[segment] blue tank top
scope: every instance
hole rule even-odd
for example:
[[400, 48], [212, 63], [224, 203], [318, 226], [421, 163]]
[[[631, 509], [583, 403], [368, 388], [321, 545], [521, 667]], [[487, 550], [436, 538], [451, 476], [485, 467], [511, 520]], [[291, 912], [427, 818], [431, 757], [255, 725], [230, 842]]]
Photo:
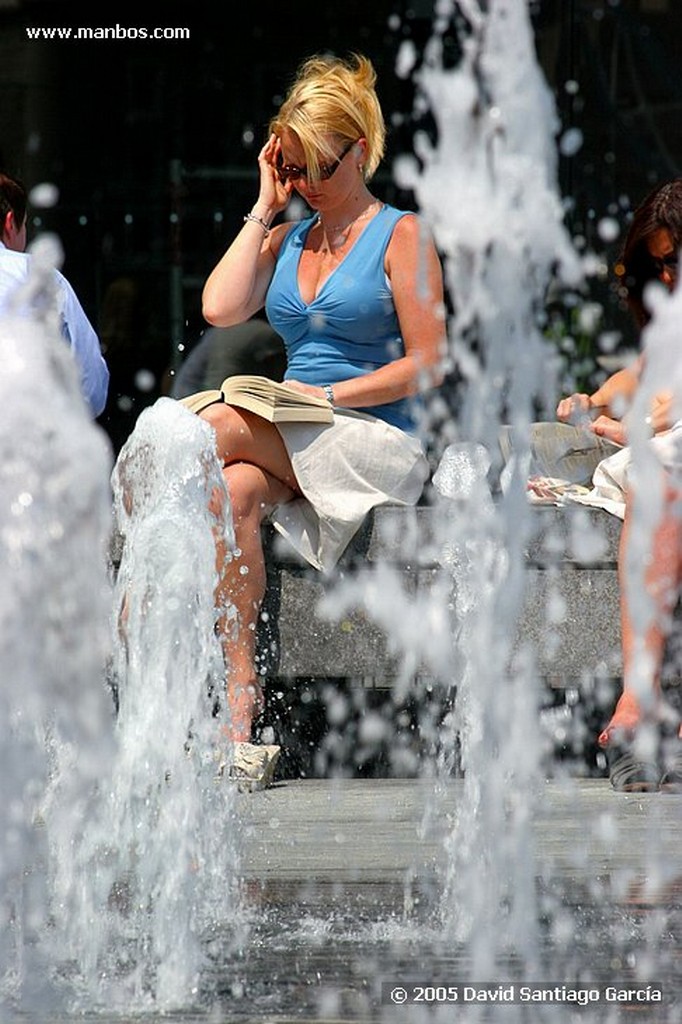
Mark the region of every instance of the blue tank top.
[[[287, 354], [287, 369], [284, 379], [296, 379], [312, 385], [332, 384], [368, 373], [404, 355], [404, 348], [390, 286], [384, 270], [385, 254], [396, 223], [406, 213], [385, 205], [367, 224], [351, 249], [325, 282], [314, 300], [308, 305], [301, 299], [297, 279], [299, 260], [308, 233], [317, 216], [306, 219], [292, 228], [283, 241], [266, 299], [265, 309], [270, 323], [283, 339]], [[360, 409], [408, 432], [416, 431], [415, 400], [411, 398]]]

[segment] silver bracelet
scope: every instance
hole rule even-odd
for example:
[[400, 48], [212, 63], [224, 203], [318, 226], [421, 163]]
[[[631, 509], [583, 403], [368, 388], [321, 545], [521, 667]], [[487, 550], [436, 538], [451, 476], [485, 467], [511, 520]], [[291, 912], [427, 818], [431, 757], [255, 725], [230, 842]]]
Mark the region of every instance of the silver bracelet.
[[270, 229], [268, 225], [263, 219], [252, 213], [248, 213], [243, 219], [245, 223], [249, 221], [256, 223], [261, 227], [264, 232], [265, 236], [268, 236], [270, 232]]
[[322, 388], [325, 394], [327, 400], [331, 406], [335, 406], [333, 388], [331, 384], [326, 384], [322, 386]]

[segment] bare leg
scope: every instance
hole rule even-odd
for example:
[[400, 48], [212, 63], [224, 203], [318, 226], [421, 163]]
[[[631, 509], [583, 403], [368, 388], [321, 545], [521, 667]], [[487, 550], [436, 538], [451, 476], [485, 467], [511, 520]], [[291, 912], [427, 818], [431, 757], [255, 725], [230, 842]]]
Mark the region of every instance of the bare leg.
[[[225, 467], [224, 472], [232, 503], [237, 551], [236, 557], [229, 557], [222, 546], [217, 551], [220, 581], [216, 593], [217, 607], [224, 610], [217, 621], [227, 668], [227, 696], [231, 722], [231, 739], [249, 742], [253, 718], [262, 711], [263, 695], [255, 669], [256, 626], [265, 590], [265, 569], [260, 532], [262, 520], [274, 505], [291, 499], [293, 493], [288, 487], [259, 468], [246, 462]], [[232, 609], [236, 612], [236, 619], [229, 614]]]
[[297, 492], [293, 471], [285, 448], [276, 428], [260, 418], [225, 405], [210, 406], [202, 415], [212, 423], [216, 432], [218, 453], [224, 464], [223, 474], [231, 500], [237, 552], [233, 558], [220, 538], [216, 550], [219, 581], [216, 593], [217, 608], [221, 610], [218, 625], [226, 663], [227, 677], [226, 691], [231, 723], [231, 739], [249, 742], [253, 718], [262, 710], [263, 696], [254, 665], [257, 621], [265, 589], [265, 570], [260, 531], [263, 519], [275, 505], [291, 500]]
[[[682, 521], [676, 504], [680, 502], [680, 492], [667, 489], [664, 514], [652, 537], [652, 548], [645, 575], [644, 584], [655, 605], [655, 615], [644, 635], [645, 648], [655, 668], [652, 699], [656, 699], [660, 694], [660, 670], [671, 619], [682, 578]], [[642, 707], [632, 684], [633, 668], [637, 635], [628, 604], [625, 575], [627, 551], [630, 536], [631, 522], [630, 506], [628, 505], [621, 537], [618, 562], [620, 587], [623, 669], [624, 687], [610, 721], [598, 738], [599, 745], [606, 748], [615, 733], [631, 735], [642, 718]]]

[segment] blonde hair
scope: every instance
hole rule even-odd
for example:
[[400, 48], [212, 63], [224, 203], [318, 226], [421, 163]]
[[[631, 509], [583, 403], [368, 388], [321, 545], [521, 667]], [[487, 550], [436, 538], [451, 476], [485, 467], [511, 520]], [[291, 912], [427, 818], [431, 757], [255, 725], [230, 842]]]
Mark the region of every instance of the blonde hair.
[[367, 158], [363, 168], [364, 179], [368, 181], [376, 170], [384, 154], [386, 129], [384, 119], [375, 89], [376, 73], [370, 60], [360, 54], [351, 54], [347, 60], [324, 55], [311, 56], [302, 64], [290, 89], [277, 115], [270, 122], [269, 131], [280, 137], [286, 130], [295, 133], [301, 143], [311, 179], [319, 178], [320, 157], [333, 160], [338, 154], [330, 143], [330, 137], [339, 144], [349, 144], [364, 136], [367, 143]]

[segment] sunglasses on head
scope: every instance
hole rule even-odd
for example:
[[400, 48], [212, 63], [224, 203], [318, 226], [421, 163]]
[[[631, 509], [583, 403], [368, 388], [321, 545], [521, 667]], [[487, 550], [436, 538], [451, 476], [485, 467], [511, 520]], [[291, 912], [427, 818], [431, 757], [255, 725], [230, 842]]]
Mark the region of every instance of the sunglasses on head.
[[[294, 182], [305, 176], [308, 181], [308, 170], [306, 166], [298, 166], [294, 164], [284, 164], [282, 155], [280, 151], [277, 160], [277, 173], [280, 180], [283, 184], [288, 180]], [[319, 163], [319, 176], [320, 180], [329, 180], [334, 174], [355, 143], [355, 140], [348, 144], [337, 158], [332, 164]]]

